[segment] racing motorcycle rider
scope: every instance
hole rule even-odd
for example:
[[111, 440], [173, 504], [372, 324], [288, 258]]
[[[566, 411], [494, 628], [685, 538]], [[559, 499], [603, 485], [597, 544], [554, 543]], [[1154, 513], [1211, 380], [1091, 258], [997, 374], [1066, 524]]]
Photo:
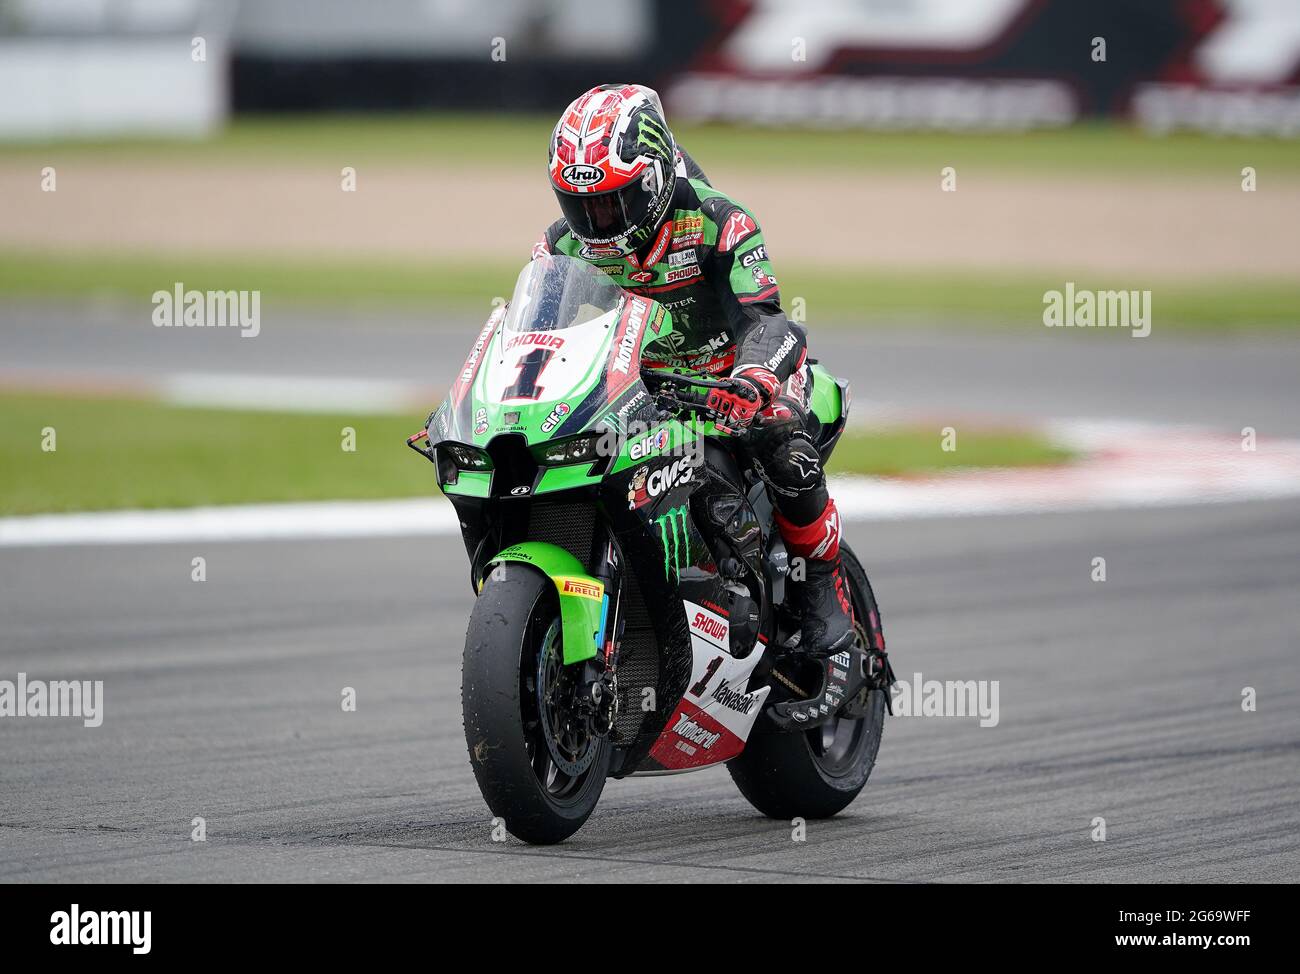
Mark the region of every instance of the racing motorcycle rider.
[[[713, 188], [697, 164], [674, 143], [656, 92], [638, 84], [604, 84], [589, 90], [569, 105], [554, 129], [549, 148], [549, 178], [563, 214], [534, 246], [533, 257], [556, 253], [587, 259], [626, 289], [666, 305], [680, 333], [646, 347], [645, 367], [679, 367], [731, 379], [731, 389], [710, 389], [709, 404], [723, 416], [720, 424], [745, 437], [756, 468], [773, 497], [776, 521], [790, 556], [805, 559], [806, 576], [796, 589], [803, 620], [800, 650], [814, 658], [832, 655], [852, 643], [852, 613], [839, 556], [841, 520], [828, 491], [810, 423], [811, 376], [804, 328], [785, 317], [762, 231], [747, 208]], [[872, 677], [883, 683], [889, 669], [882, 650], [868, 653]]]

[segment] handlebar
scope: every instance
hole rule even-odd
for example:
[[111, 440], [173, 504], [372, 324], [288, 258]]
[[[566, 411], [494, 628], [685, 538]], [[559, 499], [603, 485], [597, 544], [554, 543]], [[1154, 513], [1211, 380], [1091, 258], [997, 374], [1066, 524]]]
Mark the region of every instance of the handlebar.
[[655, 403], [661, 412], [668, 413], [688, 412], [708, 420], [716, 421], [723, 418], [717, 411], [708, 405], [709, 393], [696, 391], [700, 389], [730, 389], [734, 387], [731, 380], [717, 380], [659, 370], [649, 369], [642, 371], [642, 380], [655, 396]]

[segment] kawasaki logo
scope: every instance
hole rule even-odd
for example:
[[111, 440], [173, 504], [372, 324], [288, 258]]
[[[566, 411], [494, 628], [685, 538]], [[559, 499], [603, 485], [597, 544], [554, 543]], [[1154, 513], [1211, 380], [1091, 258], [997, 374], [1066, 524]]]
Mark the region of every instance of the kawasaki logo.
[[625, 330], [619, 345], [613, 368], [626, 376], [629, 372], [632, 364], [633, 354], [639, 346], [639, 337], [649, 305], [643, 301], [633, 300]]
[[721, 739], [721, 733], [709, 731], [697, 724], [686, 715], [682, 715], [673, 728], [674, 733], [683, 738], [708, 750]]
[[756, 705], [756, 695], [752, 693], [744, 693], [735, 689], [724, 679], [713, 693], [712, 698], [718, 701], [723, 706], [738, 713], [748, 715]]
[[664, 564], [666, 577], [670, 582], [680, 577], [681, 568], [689, 562], [689, 539], [687, 519], [688, 508], [684, 504], [671, 510], [657, 518], [655, 522], [659, 527], [664, 553]]
[[794, 334], [788, 334], [777, 350], [764, 364], [769, 371], [775, 371], [786, 355], [794, 348], [797, 343], [797, 339]]

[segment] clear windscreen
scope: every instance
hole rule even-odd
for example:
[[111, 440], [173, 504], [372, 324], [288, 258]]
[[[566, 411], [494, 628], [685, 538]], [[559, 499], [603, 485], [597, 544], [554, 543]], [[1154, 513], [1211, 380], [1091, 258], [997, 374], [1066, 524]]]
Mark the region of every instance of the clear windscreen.
[[585, 261], [563, 255], [547, 255], [533, 260], [519, 274], [504, 325], [506, 332], [558, 331], [582, 325], [617, 307], [626, 293], [600, 271]]

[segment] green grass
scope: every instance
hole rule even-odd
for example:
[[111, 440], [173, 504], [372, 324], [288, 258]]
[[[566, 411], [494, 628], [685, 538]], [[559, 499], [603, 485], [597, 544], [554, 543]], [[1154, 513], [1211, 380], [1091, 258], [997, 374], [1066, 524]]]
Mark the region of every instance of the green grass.
[[[814, 327], [854, 326], [920, 319], [945, 323], [1042, 329], [1043, 293], [1073, 279], [1078, 287], [1152, 289], [1153, 336], [1170, 329], [1210, 331], [1243, 328], [1300, 329], [1300, 280], [1222, 280], [1172, 281], [1141, 278], [1089, 280], [1087, 276], [1043, 271], [999, 275], [930, 271], [856, 273], [790, 266], [782, 268], [783, 297], [789, 312], [796, 297], [805, 299], [807, 321]], [[91, 297], [138, 303], [144, 313], [150, 310], [150, 294], [181, 280], [189, 289], [260, 289], [264, 316], [271, 321], [277, 307], [350, 305], [373, 310], [393, 305], [426, 309], [433, 316], [447, 308], [470, 317], [489, 312], [492, 296], [508, 296], [521, 265], [499, 263], [461, 266], [418, 262], [186, 258], [115, 255], [52, 256], [0, 251], [0, 297]]]
[[[800, 173], [821, 168], [938, 170], [944, 166], [1005, 171], [1102, 172], [1125, 174], [1237, 174], [1244, 165], [1254, 166], [1261, 174], [1300, 174], [1300, 142], [1268, 139], [1235, 139], [1183, 134], [1155, 138], [1127, 126], [1097, 123], [1056, 130], [1014, 134], [906, 133], [746, 128], [720, 125], [674, 125], [675, 136], [707, 169], [796, 167]], [[444, 166], [539, 166], [555, 119], [549, 115], [473, 115], [415, 114], [240, 116], [217, 137], [195, 141], [146, 139], [0, 144], [0, 158], [27, 158], [54, 166], [89, 158], [205, 163], [327, 160], [335, 166], [382, 162]]]
[[[0, 394], [0, 515], [67, 511], [177, 507], [262, 502], [431, 496], [438, 494], [432, 466], [402, 445], [405, 437], [419, 428], [422, 417], [321, 415], [199, 409], [120, 399], [84, 399], [24, 394]], [[957, 452], [942, 452], [938, 430], [898, 430], [844, 437], [832, 463], [832, 471], [889, 474], [923, 472], [959, 466], [1004, 466], [1060, 462], [1070, 455], [1029, 434], [959, 431]], [[343, 427], [356, 429], [355, 453], [341, 450]], [[41, 450], [45, 428], [55, 429], [55, 451]]]
[[[187, 507], [210, 504], [414, 496], [438, 493], [433, 467], [403, 445], [404, 438], [419, 429], [424, 416], [382, 416], [314, 415], [181, 408], [128, 400], [67, 399], [33, 395], [0, 395], [0, 514], [106, 509]], [[341, 450], [343, 427], [356, 429], [355, 453]], [[42, 453], [42, 430], [55, 428], [57, 450]]]
[[1071, 452], [1031, 433], [1012, 431], [957, 430], [955, 450], [948, 452], [943, 450], [941, 432], [937, 429], [927, 431], [905, 428], [846, 434], [837, 446], [828, 467], [829, 472], [883, 475], [907, 475], [966, 468], [1020, 467], [1061, 463], [1073, 458]]

